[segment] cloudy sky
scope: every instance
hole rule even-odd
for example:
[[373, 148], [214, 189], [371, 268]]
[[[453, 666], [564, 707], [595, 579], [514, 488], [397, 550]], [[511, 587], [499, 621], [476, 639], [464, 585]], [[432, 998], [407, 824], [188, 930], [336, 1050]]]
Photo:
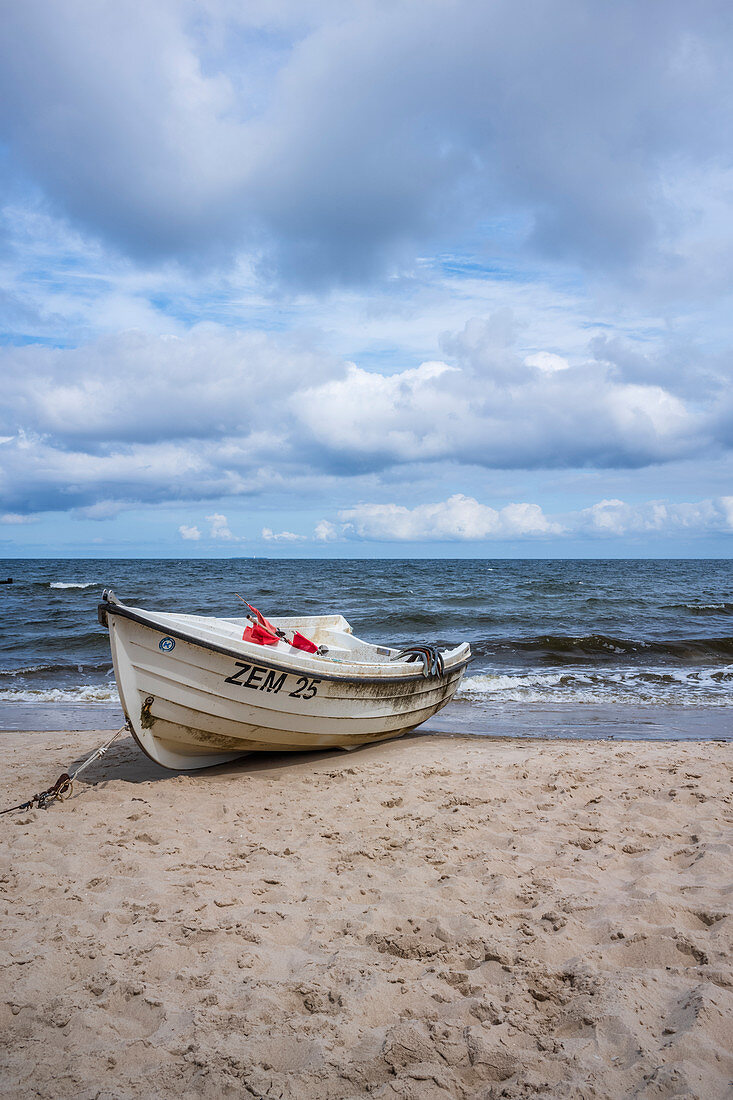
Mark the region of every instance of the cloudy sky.
[[0, 311], [1, 315], [0, 556], [730, 556], [733, 543], [733, 7], [727, 2], [660, 0], [349, 0], [67, 0], [3, 0], [0, 46]]

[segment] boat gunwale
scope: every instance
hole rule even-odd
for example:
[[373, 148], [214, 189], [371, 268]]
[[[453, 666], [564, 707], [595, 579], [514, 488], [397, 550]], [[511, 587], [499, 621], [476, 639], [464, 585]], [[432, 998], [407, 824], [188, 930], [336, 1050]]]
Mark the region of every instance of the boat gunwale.
[[[186, 633], [185, 631], [156, 622], [154, 618], [148, 618], [122, 604], [103, 601], [98, 604], [99, 617], [114, 614], [192, 645], [238, 660], [245, 656], [249, 657], [254, 656], [248, 652], [234, 650], [227, 647]], [[417, 667], [415, 673], [408, 675], [398, 675], [373, 677], [357, 675], [339, 675], [318, 670], [318, 676], [320, 680], [358, 684], [384, 684], [418, 682], [425, 678], [421, 670]], [[304, 670], [299, 666], [281, 664], [266, 655], [259, 663], [280, 672], [285, 672], [295, 675]], [[469, 649], [469, 656], [455, 664], [451, 664], [446, 667], [443, 675], [434, 679], [445, 681], [455, 673], [466, 668], [472, 659]], [[469, 644], [464, 642], [454, 649]]]

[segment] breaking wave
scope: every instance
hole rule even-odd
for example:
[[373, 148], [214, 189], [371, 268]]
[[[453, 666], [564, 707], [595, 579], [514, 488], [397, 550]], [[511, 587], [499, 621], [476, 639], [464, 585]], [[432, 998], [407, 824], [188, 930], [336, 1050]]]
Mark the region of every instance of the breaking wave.
[[99, 586], [99, 582], [88, 582], [84, 583], [76, 582], [49, 582], [49, 589], [84, 589]]
[[484, 673], [468, 677], [462, 684], [456, 696], [456, 700], [469, 702], [583, 703], [587, 704], [628, 703], [639, 705], [681, 705], [730, 707], [733, 703], [733, 664], [723, 668], [689, 670], [685, 671], [666, 668], [645, 669], [623, 668], [596, 673], [578, 669], [572, 671], [513, 673]]
[[119, 698], [116, 687], [112, 685], [87, 685], [75, 688], [28, 689], [24, 690], [0, 690], [0, 703], [31, 703], [40, 704], [61, 703], [70, 705], [77, 704], [119, 704]]
[[12, 678], [25, 676], [41, 672], [45, 673], [50, 672], [57, 671], [61, 666], [45, 664], [22, 666], [15, 669], [0, 669], [0, 677], [8, 677]]

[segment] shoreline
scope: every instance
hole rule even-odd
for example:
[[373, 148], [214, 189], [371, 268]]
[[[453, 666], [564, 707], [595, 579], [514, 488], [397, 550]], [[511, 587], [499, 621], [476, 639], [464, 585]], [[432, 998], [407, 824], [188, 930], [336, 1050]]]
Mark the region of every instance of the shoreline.
[[[582, 742], [415, 735], [353, 751], [253, 756], [196, 774], [165, 773], [124, 737], [87, 771], [68, 803], [5, 817], [2, 850], [5, 902], [1, 916], [7, 993], [2, 1000], [2, 1091], [15, 1097], [280, 1096], [301, 1100], [359, 1097], [475, 1097], [673, 1095], [725, 1097], [733, 1071], [728, 1020], [733, 1016], [731, 754], [724, 743]], [[104, 730], [42, 737], [31, 755], [24, 732], [0, 737], [2, 808], [47, 785], [104, 741]]]
[[[733, 741], [733, 706], [689, 705], [635, 705], [624, 703], [595, 704], [577, 701], [565, 703], [513, 703], [479, 704], [461, 701], [452, 703], [415, 731], [420, 736], [466, 736], [497, 739], [507, 737], [519, 740], [714, 741]], [[22, 731], [35, 735], [67, 730], [117, 729], [124, 723], [124, 716], [119, 705], [91, 703], [72, 705], [64, 703], [39, 704], [28, 702], [4, 702], [0, 700], [0, 735]]]

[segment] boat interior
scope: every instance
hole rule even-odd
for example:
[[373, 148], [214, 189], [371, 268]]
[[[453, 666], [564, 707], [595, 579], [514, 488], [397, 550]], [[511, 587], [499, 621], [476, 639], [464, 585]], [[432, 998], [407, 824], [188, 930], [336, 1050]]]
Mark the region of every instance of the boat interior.
[[[362, 664], [386, 664], [400, 650], [371, 644], [355, 637], [350, 625], [342, 615], [323, 615], [316, 616], [273, 617], [269, 621], [276, 627], [289, 633], [297, 630], [316, 645], [326, 647], [327, 653], [321, 656], [296, 650], [285, 641], [263, 647], [263, 652], [276, 653], [319, 661], [335, 661]], [[155, 619], [160, 625], [183, 631], [215, 643], [241, 646], [243, 630], [251, 623], [247, 617], [220, 618], [181, 614], [156, 614]]]

